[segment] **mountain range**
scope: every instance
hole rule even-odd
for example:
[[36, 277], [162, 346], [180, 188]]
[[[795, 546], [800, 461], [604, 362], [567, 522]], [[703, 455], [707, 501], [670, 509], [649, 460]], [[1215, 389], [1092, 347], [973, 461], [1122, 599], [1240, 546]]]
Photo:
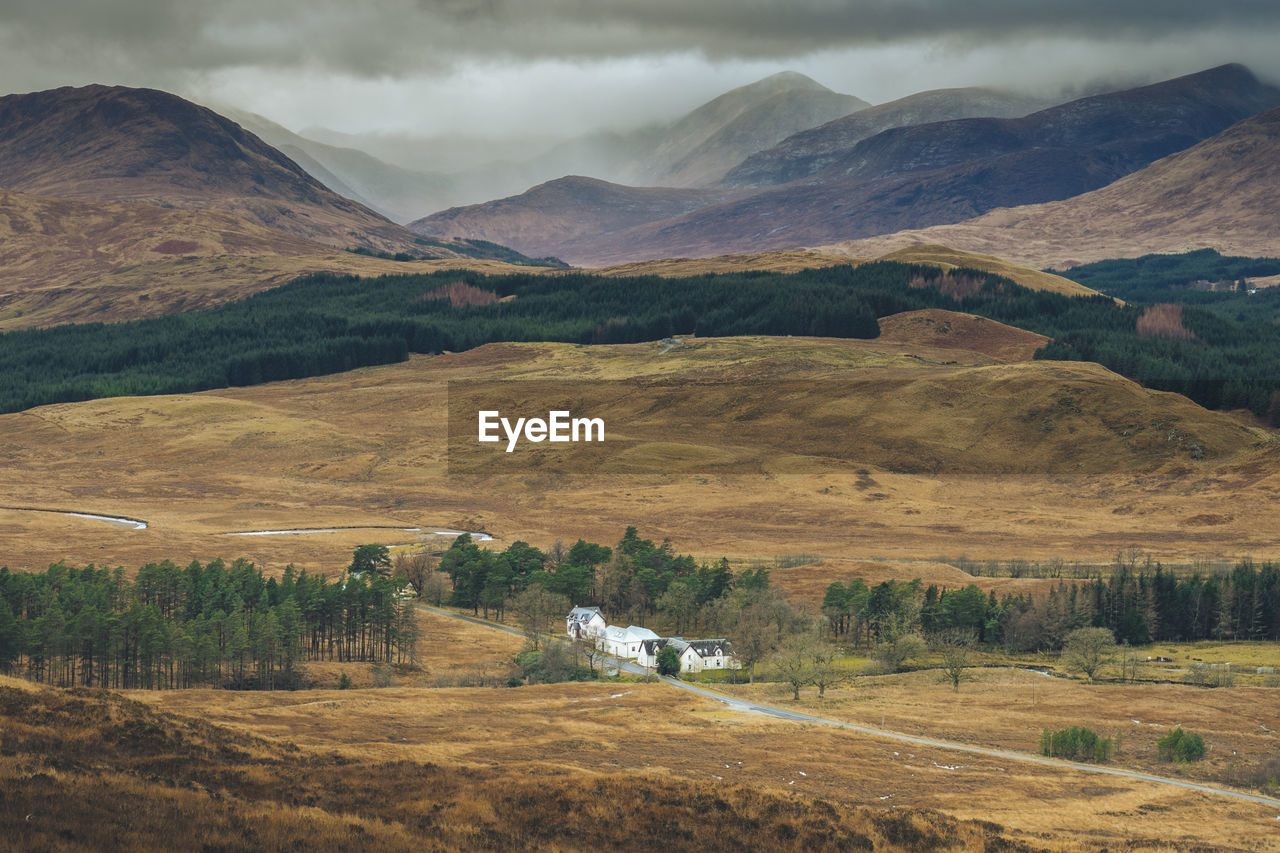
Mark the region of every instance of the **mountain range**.
[[[1062, 268], [1088, 260], [1208, 246], [1236, 254], [1274, 254], [1280, 91], [1236, 64], [1164, 82], [1045, 106], [1045, 99], [986, 88], [928, 91], [876, 106], [832, 91], [802, 75], [786, 72], [731, 91], [667, 124], [582, 138], [523, 162], [609, 162], [607, 171], [660, 184], [638, 187], [579, 173], [544, 181], [518, 195], [441, 211], [403, 226], [393, 222], [434, 197], [460, 192], [462, 173], [418, 171], [361, 150], [318, 141], [248, 113], [227, 116], [161, 91], [102, 85], [0, 97], [0, 324], [5, 327], [153, 314], [205, 306], [321, 270], [373, 274], [407, 270], [390, 259], [433, 258], [465, 266], [554, 254], [581, 265], [607, 265], [681, 256], [701, 258], [737, 252], [736, 268], [764, 250], [826, 245], [825, 256], [877, 257], [915, 243], [941, 244], [1034, 266]], [[489, 179], [509, 181], [523, 166], [512, 162]]]
[[[521, 207], [542, 201], [546, 186], [512, 199], [442, 212], [410, 224], [415, 231], [437, 236], [478, 237], [512, 246], [528, 254], [553, 254], [576, 264], [599, 265], [678, 255], [700, 256], [811, 245], [967, 220], [993, 209], [1068, 198], [1102, 187], [1164, 156], [1185, 149], [1262, 110], [1280, 105], [1280, 89], [1261, 82], [1244, 66], [1228, 65], [1153, 85], [1080, 99], [1017, 118], [968, 118], [891, 128], [862, 139], [841, 154], [832, 149], [825, 134], [807, 133], [817, 144], [810, 150], [784, 141], [789, 152], [805, 151], [815, 160], [831, 158], [821, 170], [784, 184], [743, 190], [728, 199], [705, 192], [696, 210], [598, 234], [593, 239], [551, 230], [544, 234], [510, 228]], [[614, 221], [619, 206], [640, 214], [637, 190], [621, 186], [608, 193], [599, 214]], [[588, 219], [597, 211], [591, 197], [567, 190], [560, 195], [576, 217]], [[556, 222], [557, 214], [542, 207], [541, 214]], [[837, 121], [843, 126], [857, 119], [857, 114]]]

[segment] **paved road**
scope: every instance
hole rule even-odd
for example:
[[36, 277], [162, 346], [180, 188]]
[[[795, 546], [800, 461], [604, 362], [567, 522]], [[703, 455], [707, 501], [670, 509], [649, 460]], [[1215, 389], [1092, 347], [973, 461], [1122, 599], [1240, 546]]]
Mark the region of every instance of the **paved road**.
[[[732, 710], [758, 713], [789, 721], [825, 725], [875, 737], [923, 746], [1074, 771], [1100, 774], [1151, 782], [1218, 796], [1259, 803], [1280, 808], [1280, 800], [1253, 794], [1157, 776], [1134, 771], [1080, 763], [1065, 762], [1043, 757], [914, 736], [833, 720], [739, 699], [668, 677], [661, 677], [663, 682], [673, 687], [724, 703]], [[459, 619], [521, 636], [530, 636], [521, 630], [423, 605], [423, 609], [436, 614]], [[644, 674], [650, 671], [633, 662], [619, 660], [620, 670], [635, 674]]]

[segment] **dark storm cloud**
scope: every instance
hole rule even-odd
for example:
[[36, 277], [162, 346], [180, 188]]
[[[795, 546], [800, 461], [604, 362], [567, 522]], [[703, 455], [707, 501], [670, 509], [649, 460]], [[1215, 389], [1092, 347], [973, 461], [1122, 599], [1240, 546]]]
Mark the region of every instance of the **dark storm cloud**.
[[199, 72], [228, 67], [315, 67], [361, 76], [403, 75], [446, 68], [463, 61], [540, 59], [581, 60], [694, 51], [715, 60], [777, 58], [839, 48], [925, 40], [978, 48], [1013, 38], [1157, 39], [1207, 29], [1271, 30], [1280, 35], [1280, 5], [1272, 0], [1130, 2], [1095, 0], [1032, 2], [1021, 0], [859, 0], [853, 2], [733, 0], [437, 0], [224, 0], [220, 2], [105, 0], [70, 3], [53, 0], [6, 0], [0, 14], [0, 44], [26, 58], [79, 65], [98, 64], [126, 71]]

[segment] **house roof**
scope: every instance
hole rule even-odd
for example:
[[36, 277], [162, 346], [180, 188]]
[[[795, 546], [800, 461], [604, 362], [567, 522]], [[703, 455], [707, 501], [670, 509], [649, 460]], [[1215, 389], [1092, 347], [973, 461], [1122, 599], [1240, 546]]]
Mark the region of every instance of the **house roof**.
[[672, 638], [663, 638], [644, 640], [642, 643], [642, 647], [646, 655], [654, 655], [663, 648], [669, 645], [673, 647], [678, 653], [682, 653], [689, 644], [679, 637]]
[[589, 621], [596, 615], [602, 615], [599, 607], [589, 607], [579, 606], [572, 609], [569, 613], [567, 619], [573, 621]]
[[725, 639], [721, 638], [719, 639], [696, 640], [688, 642], [688, 647], [694, 651], [697, 655], [704, 658], [714, 656], [719, 652], [726, 655], [733, 654], [731, 644]]
[[629, 626], [625, 628], [618, 626], [607, 626], [604, 632], [605, 639], [628, 643], [660, 639], [656, 633], [646, 628], [635, 626]]

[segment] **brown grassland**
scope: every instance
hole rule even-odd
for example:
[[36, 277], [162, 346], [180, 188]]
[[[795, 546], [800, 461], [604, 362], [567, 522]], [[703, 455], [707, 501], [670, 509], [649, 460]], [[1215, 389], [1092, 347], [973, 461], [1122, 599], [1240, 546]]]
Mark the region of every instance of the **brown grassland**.
[[[558, 539], [615, 542], [627, 524], [699, 557], [752, 558], [803, 552], [837, 560], [915, 560], [937, 554], [1101, 562], [1133, 544], [1165, 561], [1275, 555], [1280, 469], [1271, 433], [1171, 395], [1147, 391], [1093, 364], [1016, 361], [1028, 348], [1015, 331], [983, 332], [996, 323], [937, 313], [886, 321], [886, 336], [874, 341], [744, 338], [596, 347], [550, 344], [506, 344], [315, 379], [168, 397], [122, 398], [49, 406], [0, 417], [1, 563], [18, 569], [58, 560], [134, 567], [150, 560], [247, 556], [275, 572], [289, 562], [314, 570], [340, 571], [357, 543], [411, 543], [421, 535], [377, 528], [483, 529], [507, 544], [518, 537], [544, 548]], [[543, 413], [555, 404], [607, 421], [605, 444], [523, 445], [513, 453], [472, 441], [477, 409], [519, 406], [521, 415]], [[150, 527], [138, 531], [31, 509], [76, 511], [144, 519]], [[232, 531], [346, 527], [335, 533], [232, 537]]]
[[[82, 689], [60, 692], [5, 678], [0, 681], [0, 766], [4, 779], [3, 836], [24, 849], [309, 847], [600, 849], [649, 849], [657, 840], [670, 849], [1277, 850], [1276, 808], [1071, 768], [1041, 767], [730, 711], [714, 700], [679, 694], [663, 684], [571, 684], [521, 688], [322, 690], [267, 694], [201, 690], [118, 694]], [[807, 711], [900, 731], [1029, 751], [1042, 727], [1065, 719], [1126, 732], [1116, 765], [1143, 767], [1159, 726], [1178, 723], [1204, 731], [1215, 752], [1275, 747], [1274, 735], [1249, 734], [1248, 726], [1280, 723], [1251, 690], [1202, 690], [1176, 697], [1115, 685], [1093, 688], [1008, 670], [982, 672], [957, 695], [924, 674], [882, 677], [799, 704]], [[1179, 773], [1165, 765], [1148, 767], [1163, 775]], [[760, 685], [734, 691], [768, 694]]]
[[[334, 576], [363, 542], [448, 544], [444, 530], [487, 530], [496, 542], [617, 541], [627, 524], [703, 559], [818, 554], [822, 561], [773, 572], [784, 593], [814, 603], [830, 580], [899, 578], [1012, 592], [1042, 589], [1047, 580], [974, 577], [929, 556], [1105, 562], [1131, 544], [1165, 561], [1275, 556], [1280, 464], [1272, 433], [1172, 395], [1147, 391], [1095, 365], [1028, 361], [1035, 337], [966, 315], [924, 312], [887, 319], [877, 341], [758, 338], [696, 339], [610, 347], [509, 343], [324, 378], [168, 397], [107, 399], [0, 416], [0, 565], [39, 568], [56, 559], [104, 565], [246, 556], [276, 574], [288, 563]], [[271, 694], [200, 691], [119, 695], [0, 682], [0, 836], [24, 849], [245, 847], [647, 849], [658, 839], [670, 849], [1093, 850], [1278, 849], [1277, 809], [1125, 778], [1027, 765], [740, 713], [660, 684], [576, 684], [508, 689], [441, 686], [501, 680], [521, 639], [424, 614], [419, 667], [391, 669], [392, 688]], [[995, 668], [975, 671], [956, 695], [931, 672], [865, 679], [799, 704], [822, 715], [913, 734], [1032, 752], [1043, 726], [1088, 725], [1125, 736], [1116, 765], [1240, 784], [1277, 749], [1273, 690], [1249, 685], [1212, 691], [1180, 685], [1088, 685]], [[529, 416], [562, 406], [607, 421], [604, 445], [482, 447], [473, 441], [478, 407]], [[1153, 739], [1175, 723], [1204, 734], [1212, 752], [1202, 767], [1182, 772], [1151, 759]], [[373, 684], [369, 668], [317, 665], [309, 671], [314, 684]], [[147, 520], [142, 531], [56, 511], [90, 512]], [[232, 532], [330, 527], [336, 532], [231, 537]], [[783, 705], [766, 685], [726, 688]]]

